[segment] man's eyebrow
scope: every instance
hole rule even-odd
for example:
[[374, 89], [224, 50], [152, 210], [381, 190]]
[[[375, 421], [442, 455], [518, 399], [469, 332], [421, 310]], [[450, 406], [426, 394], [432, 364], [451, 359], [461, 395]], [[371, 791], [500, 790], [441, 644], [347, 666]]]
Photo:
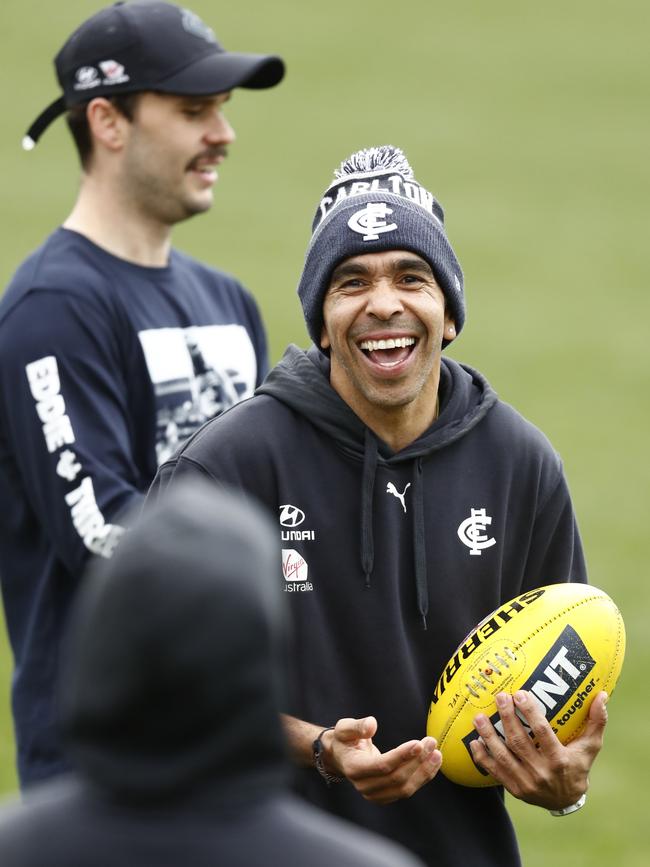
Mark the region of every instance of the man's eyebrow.
[[203, 95], [199, 94], [181, 94], [177, 95], [180, 102], [184, 104], [204, 104], [217, 103], [222, 104], [230, 101], [232, 94], [231, 90], [227, 92]]
[[433, 272], [429, 264], [425, 261], [419, 258], [409, 257], [405, 257], [395, 262], [394, 266], [394, 270], [399, 271], [405, 270], [418, 271], [425, 274], [430, 277], [434, 277]]
[[330, 279], [330, 283], [351, 277], [368, 275], [369, 271], [368, 267], [359, 263], [349, 262], [344, 262], [335, 268]]
[[[373, 270], [363, 263], [353, 262], [344, 262], [335, 268], [330, 279], [330, 284], [336, 282], [353, 277], [368, 276]], [[404, 256], [393, 263], [391, 269], [394, 272], [409, 271], [416, 271], [431, 279], [435, 279], [433, 272], [429, 264], [418, 257], [412, 256]]]

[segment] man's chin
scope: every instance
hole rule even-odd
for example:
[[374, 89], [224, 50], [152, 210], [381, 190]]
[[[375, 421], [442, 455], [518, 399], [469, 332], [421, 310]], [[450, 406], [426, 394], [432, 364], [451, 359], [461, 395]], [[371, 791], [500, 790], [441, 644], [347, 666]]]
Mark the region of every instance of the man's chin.
[[208, 196], [198, 197], [186, 200], [183, 204], [184, 206], [184, 214], [179, 218], [178, 222], [206, 212], [210, 210], [213, 204], [213, 198], [212, 195]]
[[393, 384], [388, 386], [378, 387], [366, 387], [362, 393], [365, 400], [368, 404], [380, 410], [395, 410], [408, 405], [416, 401], [421, 391], [410, 388], [401, 388]]

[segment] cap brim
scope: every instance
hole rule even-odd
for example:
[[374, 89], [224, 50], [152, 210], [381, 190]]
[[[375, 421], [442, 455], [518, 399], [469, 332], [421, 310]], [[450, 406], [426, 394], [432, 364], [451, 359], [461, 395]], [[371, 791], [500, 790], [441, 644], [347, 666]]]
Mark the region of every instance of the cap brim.
[[[229, 91], [237, 87], [252, 89], [265, 89], [275, 86], [283, 79], [285, 72], [285, 64], [279, 56], [235, 53], [224, 51], [207, 55], [174, 75], [153, 85], [143, 84], [135, 89], [129, 86], [114, 89], [114, 93], [136, 90], [155, 90], [161, 92], [188, 95], [205, 95]], [[31, 126], [23, 139], [23, 149], [31, 150], [50, 123], [66, 111], [67, 107], [64, 97], [59, 97], [42, 112]], [[106, 91], [102, 89], [96, 96], [107, 96]], [[83, 98], [91, 99], [93, 95], [89, 95]]]
[[228, 91], [238, 87], [253, 89], [263, 89], [273, 87], [281, 81], [285, 73], [285, 66], [283, 60], [276, 56], [222, 52], [208, 55], [168, 78], [158, 82], [153, 89], [164, 92], [192, 95], [201, 95]]

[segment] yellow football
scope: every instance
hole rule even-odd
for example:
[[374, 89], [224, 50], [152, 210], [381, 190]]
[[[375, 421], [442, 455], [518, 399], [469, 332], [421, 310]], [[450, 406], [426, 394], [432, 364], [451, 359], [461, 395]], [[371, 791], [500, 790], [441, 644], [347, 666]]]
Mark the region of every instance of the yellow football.
[[620, 673], [625, 651], [625, 630], [620, 611], [606, 593], [590, 585], [576, 584], [552, 584], [524, 593], [493, 611], [462, 641], [442, 673], [433, 692], [427, 723], [427, 734], [435, 737], [443, 756], [442, 772], [453, 782], [472, 787], [496, 786], [498, 782], [473, 762], [469, 743], [478, 736], [472, 722], [477, 713], [489, 716], [498, 733], [503, 735], [495, 700], [496, 693], [503, 691], [511, 694], [520, 689], [529, 690], [545, 712], [546, 718], [562, 743], [566, 744], [578, 735], [584, 727], [590, 703], [600, 690], [612, 693]]

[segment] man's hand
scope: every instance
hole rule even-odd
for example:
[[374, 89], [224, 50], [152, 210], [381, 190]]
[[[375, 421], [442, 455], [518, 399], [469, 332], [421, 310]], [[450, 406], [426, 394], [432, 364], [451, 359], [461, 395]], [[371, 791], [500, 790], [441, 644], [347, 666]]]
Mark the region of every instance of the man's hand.
[[[590, 707], [586, 727], [582, 734], [566, 746], [562, 745], [549, 724], [539, 703], [532, 694], [522, 690], [512, 696], [506, 693], [497, 694], [497, 705], [502, 722], [506, 742], [498, 735], [486, 715], [480, 713], [474, 720], [475, 728], [481, 737], [470, 744], [474, 761], [501, 783], [513, 796], [526, 802], [549, 809], [560, 809], [573, 804], [587, 791], [589, 771], [603, 744], [604, 731], [607, 720], [607, 692], [597, 694]], [[517, 715], [516, 710], [524, 716], [532, 732], [532, 739]]]
[[412, 740], [382, 754], [373, 743], [372, 739], [377, 730], [377, 721], [373, 716], [360, 719], [343, 718], [338, 721], [334, 729], [325, 733], [322, 738], [327, 766], [334, 774], [346, 777], [365, 799], [381, 804], [387, 804], [397, 800], [410, 797], [435, 776], [441, 766], [442, 756], [434, 738], [426, 737], [421, 740]]

